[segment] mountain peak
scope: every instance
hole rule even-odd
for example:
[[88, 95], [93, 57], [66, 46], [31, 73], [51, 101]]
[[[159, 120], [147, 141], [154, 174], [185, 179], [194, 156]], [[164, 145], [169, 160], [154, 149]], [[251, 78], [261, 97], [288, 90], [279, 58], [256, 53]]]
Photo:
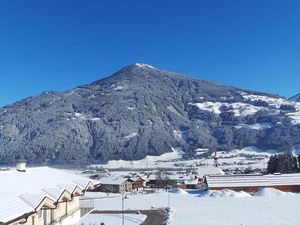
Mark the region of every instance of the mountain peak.
[[142, 63], [135, 63], [134, 65], [141, 68], [149, 68], [153, 69], [156, 68], [148, 64]]
[[142, 63], [137, 63], [133, 64], [130, 64], [122, 68], [121, 71], [130, 71], [138, 69], [139, 70], [147, 70], [156, 69], [156, 68], [148, 64]]

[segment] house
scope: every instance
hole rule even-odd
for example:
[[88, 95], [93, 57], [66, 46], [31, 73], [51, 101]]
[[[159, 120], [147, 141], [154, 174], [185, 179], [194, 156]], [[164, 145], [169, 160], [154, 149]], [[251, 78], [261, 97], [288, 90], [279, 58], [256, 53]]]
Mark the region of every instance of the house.
[[134, 190], [138, 190], [144, 187], [145, 187], [145, 181], [142, 177], [138, 176], [139, 177], [133, 177], [129, 179], [132, 183], [132, 187]]
[[177, 187], [183, 189], [198, 189], [199, 187], [199, 183], [198, 179], [185, 179], [177, 182]]
[[78, 225], [81, 217], [80, 198], [87, 190], [93, 189], [94, 185], [91, 180], [60, 170], [47, 167], [40, 167], [38, 168], [21, 169], [22, 173], [16, 170], [0, 171], [0, 225]]
[[152, 188], [163, 188], [172, 187], [176, 187], [176, 180], [175, 180], [169, 176], [162, 174], [164, 175], [151, 174], [148, 178], [148, 180], [146, 186]]
[[199, 188], [199, 182], [197, 177], [191, 175], [181, 174], [173, 174], [168, 176], [169, 180], [173, 182], [175, 185], [172, 186], [175, 187], [183, 189], [195, 189]]
[[300, 173], [296, 174], [270, 174], [266, 175], [258, 174], [236, 175], [212, 175], [206, 176], [204, 180], [205, 184], [208, 189], [213, 190], [229, 189], [237, 191], [244, 191], [252, 193], [262, 188], [271, 187], [282, 191], [295, 192], [300, 192]]
[[97, 182], [99, 183], [96, 187], [96, 191], [108, 192], [115, 193], [131, 192], [133, 187], [132, 185], [132, 181], [131, 183], [128, 178], [116, 177], [103, 177]]

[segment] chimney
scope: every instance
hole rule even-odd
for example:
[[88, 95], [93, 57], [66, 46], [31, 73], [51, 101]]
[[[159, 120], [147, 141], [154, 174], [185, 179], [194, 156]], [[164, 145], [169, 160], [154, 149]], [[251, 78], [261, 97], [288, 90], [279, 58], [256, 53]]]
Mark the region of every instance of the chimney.
[[18, 162], [16, 165], [16, 170], [20, 172], [26, 172], [26, 163], [24, 162]]

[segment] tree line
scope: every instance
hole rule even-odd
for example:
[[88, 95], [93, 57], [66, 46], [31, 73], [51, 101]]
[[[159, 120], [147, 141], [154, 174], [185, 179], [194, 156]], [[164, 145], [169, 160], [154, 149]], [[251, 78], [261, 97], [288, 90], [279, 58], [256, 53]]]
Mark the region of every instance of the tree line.
[[267, 173], [281, 173], [285, 174], [294, 173], [300, 172], [300, 155], [296, 156], [293, 155], [292, 152], [284, 152], [286, 153], [276, 154], [271, 156], [267, 167]]

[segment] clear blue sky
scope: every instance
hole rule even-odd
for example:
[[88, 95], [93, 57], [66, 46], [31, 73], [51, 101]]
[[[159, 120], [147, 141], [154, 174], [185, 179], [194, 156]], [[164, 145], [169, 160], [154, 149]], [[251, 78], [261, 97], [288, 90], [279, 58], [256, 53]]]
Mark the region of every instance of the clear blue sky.
[[287, 97], [300, 92], [300, 1], [269, 0], [177, 0], [54, 0], [0, 0], [0, 107], [23, 98], [34, 95], [46, 90], [63, 91], [79, 85], [88, 83], [111, 74], [125, 65], [137, 62], [144, 62], [157, 67], [192, 75], [200, 78], [245, 88], [274, 93]]

